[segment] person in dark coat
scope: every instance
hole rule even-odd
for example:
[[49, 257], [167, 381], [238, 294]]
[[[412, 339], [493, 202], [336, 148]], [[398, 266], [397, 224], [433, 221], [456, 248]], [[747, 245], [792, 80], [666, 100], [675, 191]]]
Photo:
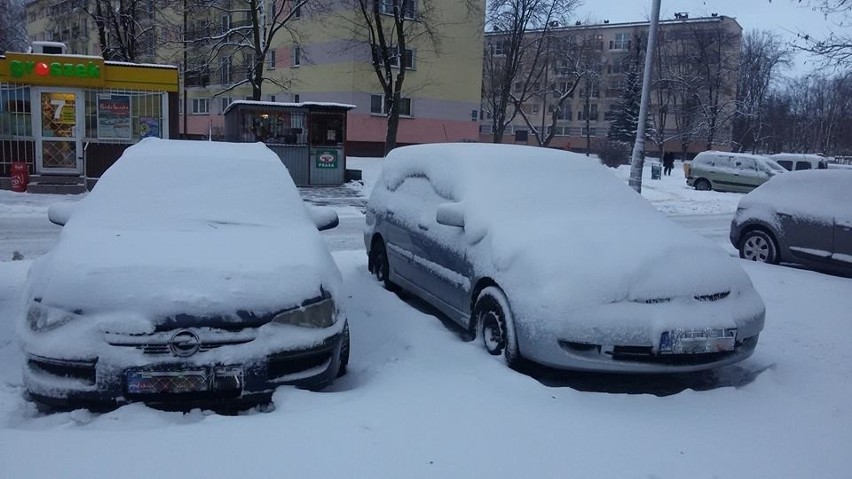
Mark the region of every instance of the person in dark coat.
[[674, 166], [674, 154], [671, 152], [666, 152], [664, 155], [663, 160], [664, 174], [670, 176], [672, 170]]

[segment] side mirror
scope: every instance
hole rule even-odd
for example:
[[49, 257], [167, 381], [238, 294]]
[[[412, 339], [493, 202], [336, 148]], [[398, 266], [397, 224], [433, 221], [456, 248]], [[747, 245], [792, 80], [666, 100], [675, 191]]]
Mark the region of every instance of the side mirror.
[[63, 202], [51, 204], [48, 209], [48, 218], [51, 223], [61, 226], [64, 226], [70, 218], [74, 211], [80, 203], [76, 201], [74, 202]]
[[445, 203], [438, 206], [436, 214], [436, 223], [443, 225], [464, 228], [465, 224], [465, 219], [464, 210], [459, 203]]
[[319, 231], [323, 231], [335, 228], [339, 225], [339, 219], [335, 210], [329, 207], [314, 206], [306, 205], [307, 212], [310, 218], [314, 223]]

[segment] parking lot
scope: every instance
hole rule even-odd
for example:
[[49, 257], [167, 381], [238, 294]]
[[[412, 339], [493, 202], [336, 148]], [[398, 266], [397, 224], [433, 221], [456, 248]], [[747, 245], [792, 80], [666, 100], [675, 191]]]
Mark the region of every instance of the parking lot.
[[[455, 327], [422, 302], [386, 291], [368, 272], [362, 236], [365, 199], [381, 165], [379, 160], [361, 159], [350, 163], [364, 170], [365, 185], [301, 191], [307, 202], [332, 206], [339, 212], [340, 226], [323, 234], [343, 275], [347, 314], [352, 330], [352, 356], [349, 373], [321, 394], [282, 386], [275, 393], [272, 407], [229, 417], [198, 410], [189, 413], [163, 412], [136, 403], [101, 415], [82, 410], [42, 416], [22, 396], [19, 351], [13, 338], [20, 291], [30, 262], [53, 246], [61, 229], [46, 222], [46, 205], [60, 198], [0, 192], [0, 472], [3, 477], [148, 477], [155, 476], [343, 477], [847, 477], [852, 463], [848, 450], [852, 440], [852, 326], [848, 319], [852, 306], [852, 280], [784, 265], [742, 263], [767, 306], [766, 323], [756, 353], [744, 362], [709, 373], [669, 377], [580, 375], [537, 369], [526, 375], [510, 370], [476, 344], [463, 341]], [[643, 196], [678, 223], [708, 238], [733, 255], [737, 253], [727, 241], [728, 226], [740, 194], [689, 190], [678, 172], [657, 182], [647, 180]], [[23, 260], [10, 261], [16, 250]]]

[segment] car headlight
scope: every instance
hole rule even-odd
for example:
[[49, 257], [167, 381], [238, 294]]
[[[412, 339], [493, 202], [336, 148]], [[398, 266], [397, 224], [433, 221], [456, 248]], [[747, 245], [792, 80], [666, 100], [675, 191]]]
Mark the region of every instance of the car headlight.
[[79, 314], [62, 310], [58, 308], [50, 307], [34, 301], [30, 306], [27, 312], [27, 322], [31, 330], [37, 332], [44, 332], [53, 330], [74, 320], [80, 317]]
[[307, 328], [327, 328], [334, 325], [336, 318], [334, 301], [330, 298], [325, 298], [317, 302], [306, 304], [296, 308], [279, 313], [273, 318], [273, 322], [280, 324], [290, 325]]

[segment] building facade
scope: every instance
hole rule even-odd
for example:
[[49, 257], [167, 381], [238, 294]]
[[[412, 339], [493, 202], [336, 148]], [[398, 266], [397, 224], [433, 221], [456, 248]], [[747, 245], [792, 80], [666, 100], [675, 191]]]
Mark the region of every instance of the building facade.
[[[354, 155], [381, 155], [385, 141], [386, 116], [383, 112], [382, 90], [371, 63], [372, 57], [369, 45], [353, 27], [358, 21], [358, 13], [346, 2], [327, 2], [324, 8], [301, 8], [288, 20], [287, 27], [273, 37], [265, 61], [261, 100], [277, 102], [335, 102], [357, 106], [347, 117], [347, 151]], [[484, 0], [471, 3], [454, 0], [404, 0], [413, 17], [428, 7], [437, 42], [431, 42], [427, 35], [414, 35], [404, 54], [395, 61], [406, 61], [406, 78], [403, 88], [403, 111], [397, 139], [398, 145], [478, 139], [482, 60]], [[215, 8], [190, 10], [184, 24], [178, 3], [151, 0], [150, 35], [156, 39], [152, 49], [144, 49], [152, 62], [173, 64], [181, 68], [180, 133], [186, 137], [224, 139], [224, 113], [231, 101], [252, 99], [252, 86], [244, 83], [254, 59], [250, 49], [220, 48], [211, 54], [211, 44], [228, 32], [251, 24], [250, 13], [234, 1], [224, 0]], [[49, 0], [35, 0], [27, 3], [28, 31], [31, 39], [67, 42], [71, 53], [92, 53], [99, 49], [98, 34], [91, 18], [80, 8], [72, 8], [57, 22], [58, 6]], [[260, 0], [258, 8], [261, 15], [283, 9], [280, 0]], [[381, 8], [392, 8], [393, 1], [381, 0]], [[70, 0], [62, 4], [80, 4], [82, 0]], [[288, 11], [291, 2], [284, 0], [283, 10]], [[184, 66], [183, 44], [187, 45]]]
[[[668, 150], [687, 158], [707, 149], [729, 150], [732, 130], [731, 118], [735, 110], [736, 90], [742, 29], [734, 18], [717, 15], [691, 19], [685, 14], [677, 14], [677, 18], [661, 20], [648, 120], [649, 134], [645, 150], [654, 155]], [[563, 49], [589, 48], [594, 59], [575, 90], [561, 105], [558, 99], [574, 78], [576, 68], [571, 68], [564, 51], [551, 52], [542, 60], [549, 65], [536, 79], [520, 106], [523, 115], [509, 104], [503, 143], [538, 144], [533, 128], [543, 136], [555, 129], [555, 133], [548, 146], [580, 151], [598, 152], [607, 140], [614, 112], [629, 85], [631, 66], [638, 65], [639, 70], [632, 73], [640, 82], [649, 22], [611, 23], [600, 24], [579, 24], [551, 29], [547, 34], [561, 41], [552, 43]], [[480, 118], [480, 141], [491, 142], [494, 138], [494, 114], [484, 96]], [[490, 31], [486, 36], [486, 57], [501, 53], [500, 43], [506, 35]], [[515, 93], [523, 88], [523, 79], [518, 78], [513, 86]]]

